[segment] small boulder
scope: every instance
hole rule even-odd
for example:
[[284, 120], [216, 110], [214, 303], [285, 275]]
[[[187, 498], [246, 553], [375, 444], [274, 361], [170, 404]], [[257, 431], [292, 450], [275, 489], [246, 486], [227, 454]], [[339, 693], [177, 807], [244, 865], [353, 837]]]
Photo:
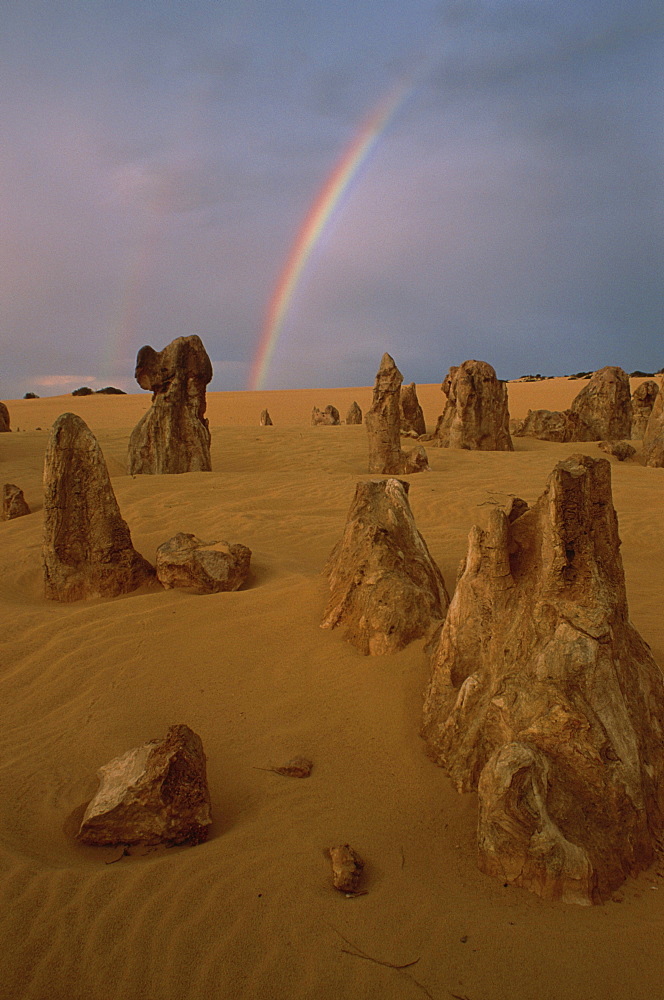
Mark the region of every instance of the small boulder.
[[250, 569], [251, 549], [241, 544], [230, 544], [225, 541], [204, 542], [192, 534], [180, 532], [157, 548], [156, 571], [158, 579], [166, 589], [180, 589], [199, 594], [208, 594], [226, 591], [236, 591], [245, 583]]
[[359, 887], [364, 867], [364, 862], [358, 853], [349, 845], [346, 844], [330, 848], [328, 852], [331, 860], [333, 881], [334, 888], [341, 892], [351, 895], [358, 894]]
[[632, 439], [642, 440], [656, 399], [659, 392], [659, 385], [653, 380], [647, 380], [639, 385], [632, 395]]
[[0, 402], [0, 432], [10, 432], [11, 429], [10, 424], [10, 418], [9, 411], [6, 405], [2, 402]]
[[630, 443], [623, 441], [599, 441], [598, 448], [604, 452], [615, 457], [621, 462], [632, 458], [636, 455], [636, 450]]
[[206, 773], [206, 759], [200, 737], [184, 724], [170, 727], [164, 739], [152, 740], [117, 757], [98, 770], [101, 785], [86, 809], [76, 838], [88, 845], [145, 844], [196, 844], [206, 840], [211, 820], [211, 806]]
[[311, 421], [312, 426], [333, 426], [340, 425], [340, 418], [339, 411], [333, 405], [329, 405], [322, 411], [316, 407], [313, 407]]
[[521, 420], [512, 421], [511, 435], [519, 437], [528, 436], [542, 440], [565, 443], [575, 439], [575, 428], [580, 426], [579, 418], [569, 410], [559, 411], [552, 411], [545, 409], [528, 410], [527, 416]]
[[362, 411], [357, 402], [354, 401], [349, 408], [346, 417], [346, 425], [357, 425], [362, 424], [363, 416]]
[[23, 492], [18, 486], [6, 483], [3, 487], [3, 520], [11, 520], [31, 513], [30, 509], [24, 498]]
[[260, 419], [260, 426], [272, 426], [273, 424], [272, 420], [269, 413], [267, 409], [265, 409], [261, 412]]
[[411, 383], [405, 386], [401, 385], [400, 400], [400, 408], [401, 430], [402, 435], [406, 434], [413, 435], [418, 437], [426, 433], [426, 428], [423, 411], [418, 399], [416, 387], [415, 383]]
[[438, 420], [432, 442], [440, 447], [479, 450], [513, 451], [513, 446], [510, 434], [507, 386], [505, 382], [497, 379], [495, 371], [489, 363], [475, 360], [467, 360], [460, 366], [451, 367], [441, 387], [447, 399], [444, 411]]

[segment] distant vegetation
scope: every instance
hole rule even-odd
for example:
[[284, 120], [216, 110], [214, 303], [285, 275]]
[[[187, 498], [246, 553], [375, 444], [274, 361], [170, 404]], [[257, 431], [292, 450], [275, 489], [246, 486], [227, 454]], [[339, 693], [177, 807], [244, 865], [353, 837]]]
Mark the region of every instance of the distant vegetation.
[[71, 392], [72, 396], [85, 396], [93, 394], [126, 394], [125, 391], [115, 387], [109, 386], [98, 390], [94, 390], [89, 387], [81, 387]]
[[28, 392], [24, 395], [23, 399], [35, 399], [40, 398], [36, 393], [32, 392]]
[[520, 377], [517, 381], [522, 381], [526, 382], [544, 380], [553, 378], [555, 376], [545, 376], [538, 373], [534, 375], [524, 375]]
[[93, 390], [89, 387], [81, 387], [71, 392], [72, 396], [85, 396], [93, 394]]
[[99, 394], [126, 394], [125, 391], [115, 387], [109, 386], [95, 391]]

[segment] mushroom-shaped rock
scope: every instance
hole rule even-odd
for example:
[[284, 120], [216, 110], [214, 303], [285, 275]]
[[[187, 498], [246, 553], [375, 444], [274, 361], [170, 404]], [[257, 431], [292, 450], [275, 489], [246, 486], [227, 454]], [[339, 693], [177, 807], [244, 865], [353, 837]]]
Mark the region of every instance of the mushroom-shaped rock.
[[573, 401], [569, 411], [579, 419], [581, 426], [575, 429], [573, 435], [569, 440], [579, 441], [614, 440], [630, 439], [632, 424], [632, 407], [629, 377], [623, 369], [613, 366], [607, 366], [595, 372]]
[[10, 424], [10, 416], [9, 411], [6, 405], [2, 402], [0, 402], [0, 432], [10, 432], [11, 429]]
[[206, 758], [200, 737], [186, 725], [175, 725], [170, 727], [164, 739], [149, 741], [117, 757], [99, 769], [100, 786], [86, 809], [77, 837], [81, 842], [92, 845], [139, 844], [196, 844], [206, 840], [211, 818], [211, 806], [206, 774]]
[[135, 377], [141, 387], [152, 391], [152, 406], [132, 431], [129, 444], [129, 474], [175, 474], [196, 471], [211, 471], [210, 446], [211, 438], [206, 413], [206, 386], [212, 378], [212, 365], [199, 336], [188, 336], [175, 339], [159, 353], [149, 346], [142, 347], [137, 356]]
[[632, 419], [631, 438], [640, 440], [644, 437], [649, 418], [659, 391], [659, 385], [653, 380], [646, 380], [637, 387], [632, 395]]
[[316, 407], [313, 407], [311, 421], [312, 426], [336, 426], [340, 424], [340, 417], [338, 409], [332, 405], [327, 405], [323, 411]]
[[428, 461], [424, 449], [420, 447], [414, 456], [401, 450], [400, 438], [401, 428], [400, 394], [403, 378], [392, 357], [386, 352], [382, 358], [375, 380], [372, 405], [367, 412], [365, 421], [368, 434], [369, 448], [369, 472], [387, 475], [399, 475], [428, 470]]
[[51, 430], [46, 450], [44, 469], [44, 539], [42, 551], [46, 598], [66, 602], [95, 597], [113, 597], [133, 590], [154, 578], [154, 569], [133, 547], [128, 526], [121, 516], [102, 452], [95, 437], [81, 418], [73, 413], [64, 413], [56, 420]]
[[332, 552], [325, 569], [331, 591], [321, 628], [332, 628], [345, 624], [347, 639], [365, 654], [376, 655], [398, 651], [415, 639], [430, 634], [443, 619], [449, 601], [441, 572], [432, 559], [425, 542], [417, 529], [408, 500], [409, 483], [394, 479], [358, 482], [343, 536]]
[[200, 594], [206, 594], [238, 590], [247, 579], [250, 569], [251, 549], [241, 544], [230, 544], [225, 541], [204, 542], [192, 534], [180, 532], [157, 548], [156, 569], [158, 579], [166, 589], [181, 589]]
[[660, 390], [655, 399], [643, 438], [643, 453], [645, 465], [655, 467], [664, 467], [664, 393], [660, 385]]
[[363, 415], [361, 409], [356, 401], [354, 401], [349, 408], [346, 417], [346, 425], [357, 425], [362, 424]]
[[616, 514], [612, 503], [609, 461], [577, 455], [555, 466], [545, 492], [530, 510], [522, 502], [508, 515], [498, 508], [491, 513], [488, 530], [473, 528], [454, 594], [432, 656], [432, 672], [424, 706], [423, 731], [431, 757], [447, 771], [459, 791], [479, 790], [479, 863], [482, 870], [547, 897], [586, 903], [605, 900], [626, 877], [648, 866], [664, 829], [664, 680], [649, 648], [629, 621]]
[[272, 426], [273, 424], [272, 420], [269, 413], [267, 409], [265, 409], [261, 412], [260, 419], [260, 426]]
[[451, 367], [441, 387], [447, 398], [444, 411], [438, 420], [433, 439], [437, 446], [473, 450], [513, 451], [513, 446], [510, 434], [507, 386], [505, 382], [497, 379], [495, 371], [489, 363], [469, 359], [460, 366]]
[[17, 485], [6, 483], [3, 487], [3, 491], [2, 514], [3, 520], [11, 520], [31, 513], [29, 506], [25, 500], [22, 490]]
[[401, 434], [408, 433], [418, 436], [422, 435], [426, 433], [426, 427], [422, 408], [419, 402], [415, 383], [411, 383], [405, 386], [401, 386], [400, 399], [400, 408]]

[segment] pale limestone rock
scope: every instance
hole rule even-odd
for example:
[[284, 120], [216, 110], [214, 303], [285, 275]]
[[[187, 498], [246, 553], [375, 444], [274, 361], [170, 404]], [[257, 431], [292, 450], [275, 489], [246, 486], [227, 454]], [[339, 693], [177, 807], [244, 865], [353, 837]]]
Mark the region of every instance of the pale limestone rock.
[[595, 372], [570, 405], [570, 412], [578, 417], [581, 426], [575, 430], [574, 435], [568, 440], [583, 441], [630, 439], [632, 424], [632, 408], [629, 377], [620, 367], [607, 366]]
[[332, 866], [333, 884], [336, 889], [347, 894], [357, 894], [361, 879], [364, 866], [364, 862], [358, 853], [349, 845], [345, 844], [328, 849]]
[[349, 408], [346, 417], [346, 425], [357, 425], [362, 424], [363, 415], [362, 411], [357, 402], [354, 401]]
[[393, 479], [358, 482], [343, 536], [332, 552], [325, 569], [330, 588], [330, 597], [321, 627], [333, 628], [343, 624], [346, 628], [345, 638], [365, 654], [378, 655], [398, 651], [415, 639], [429, 635], [442, 620], [449, 602], [442, 576], [416, 526], [408, 500], [409, 483]]
[[102, 453], [94, 436], [81, 418], [72, 413], [64, 413], [53, 424], [46, 450], [44, 470], [44, 541], [42, 551], [46, 598], [67, 602], [96, 597], [113, 597], [131, 591], [155, 578], [153, 568], [133, 547], [128, 526], [121, 516]]
[[402, 376], [392, 357], [386, 353], [382, 357], [374, 385], [372, 405], [367, 413], [365, 422], [367, 427], [369, 447], [369, 472], [387, 475], [400, 475], [429, 470], [425, 449], [420, 446], [413, 452], [405, 453], [401, 450], [400, 435], [401, 426], [400, 395]]
[[156, 571], [158, 579], [166, 589], [181, 589], [200, 594], [206, 594], [238, 590], [246, 581], [250, 568], [251, 550], [243, 545], [219, 541], [205, 542], [190, 533], [180, 532], [157, 548]]
[[664, 828], [664, 679], [647, 646], [629, 620], [616, 514], [611, 499], [610, 462], [576, 455], [555, 467], [544, 493], [531, 510], [492, 511], [488, 529], [473, 528], [455, 592], [432, 655], [432, 672], [424, 706], [423, 731], [431, 757], [446, 770], [459, 791], [479, 790], [479, 865], [484, 871], [550, 898], [587, 903], [605, 900], [627, 876], [649, 866]]
[[31, 513], [29, 506], [25, 500], [22, 490], [18, 486], [7, 483], [3, 487], [3, 497], [2, 512], [3, 520], [11, 520]]
[[312, 426], [335, 426], [340, 425], [340, 417], [338, 409], [330, 404], [322, 412], [318, 407], [313, 407], [311, 421]]
[[631, 439], [643, 440], [649, 418], [660, 388], [655, 380], [646, 380], [637, 387], [632, 395], [632, 420]]
[[507, 387], [505, 382], [497, 379], [494, 369], [489, 363], [469, 359], [460, 366], [452, 366], [441, 387], [447, 398], [446, 406], [437, 423], [432, 443], [442, 447], [481, 450], [513, 451], [513, 446], [510, 434]]
[[265, 409], [261, 412], [260, 419], [260, 426], [272, 426], [273, 422], [267, 409]]
[[77, 837], [81, 842], [92, 845], [139, 844], [196, 844], [206, 840], [211, 819], [211, 806], [206, 774], [206, 759], [200, 737], [184, 724], [170, 727], [164, 739], [152, 740], [121, 755], [99, 769], [100, 787], [87, 807]]
[[212, 365], [199, 336], [188, 336], [175, 339], [159, 353], [147, 345], [138, 352], [135, 377], [142, 388], [152, 390], [152, 406], [132, 431], [129, 444], [129, 474], [176, 474], [194, 471], [211, 471], [210, 446], [211, 438], [206, 413], [206, 386], [212, 378]]
[[660, 390], [655, 399], [643, 438], [643, 455], [646, 466], [654, 467], [664, 467], [664, 393], [660, 384]]
[[400, 400], [400, 408], [401, 434], [413, 434], [417, 436], [426, 434], [426, 427], [422, 408], [419, 402], [415, 383], [411, 383], [401, 387]]

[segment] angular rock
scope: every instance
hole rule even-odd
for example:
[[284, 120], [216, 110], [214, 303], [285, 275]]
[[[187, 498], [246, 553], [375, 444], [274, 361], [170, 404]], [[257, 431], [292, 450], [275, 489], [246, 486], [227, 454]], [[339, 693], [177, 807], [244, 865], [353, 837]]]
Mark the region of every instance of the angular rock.
[[211, 471], [210, 447], [211, 437], [205, 413], [206, 407], [206, 386], [212, 378], [212, 365], [199, 336], [178, 337], [159, 353], [149, 346], [143, 346], [138, 353], [135, 377], [141, 387], [152, 391], [152, 406], [135, 427], [130, 437], [128, 470], [130, 474], [177, 474], [195, 471]]
[[350, 845], [346, 844], [329, 849], [333, 876], [333, 885], [339, 891], [350, 894], [354, 894], [358, 892], [364, 865], [362, 858]]
[[650, 415], [659, 391], [659, 385], [653, 380], [646, 380], [637, 387], [632, 395], [632, 423], [631, 438], [641, 440], [643, 439]]
[[417, 529], [408, 500], [409, 483], [394, 479], [358, 482], [343, 536], [332, 552], [325, 569], [331, 591], [321, 628], [332, 628], [342, 625], [346, 626], [345, 638], [365, 654], [378, 655], [397, 651], [416, 639], [430, 634], [443, 619], [449, 601], [441, 572], [432, 559], [425, 542]]
[[513, 451], [513, 446], [510, 434], [507, 386], [504, 381], [498, 380], [492, 366], [484, 361], [468, 360], [460, 366], [451, 367], [441, 387], [447, 398], [443, 414], [439, 417], [432, 442], [441, 447], [481, 450]]
[[312, 426], [335, 426], [340, 424], [340, 417], [339, 412], [333, 405], [328, 405], [323, 412], [315, 406], [312, 411], [311, 422]]
[[211, 819], [211, 806], [206, 774], [206, 759], [200, 737], [184, 724], [170, 727], [164, 739], [152, 740], [121, 755], [99, 769], [100, 787], [87, 807], [77, 837], [81, 842], [92, 845], [141, 844], [196, 844], [206, 840]]
[[362, 424], [363, 415], [361, 409], [355, 400], [349, 408], [346, 417], [346, 425], [357, 425]]
[[112, 597], [132, 591], [154, 578], [154, 568], [133, 548], [129, 528], [121, 516], [102, 453], [95, 437], [81, 418], [72, 413], [64, 413], [53, 424], [46, 450], [44, 470], [44, 539], [42, 551], [46, 598], [66, 602], [95, 597]]
[[532, 508], [510, 519], [501, 509], [492, 511], [488, 529], [473, 528], [455, 592], [432, 656], [432, 674], [425, 701], [422, 731], [433, 759], [445, 768], [459, 791], [479, 790], [479, 862], [481, 870], [550, 898], [585, 903], [606, 900], [625, 877], [649, 866], [664, 828], [664, 679], [647, 646], [629, 620], [616, 514], [612, 504], [609, 461], [578, 455], [556, 465], [544, 493]]
[[602, 451], [615, 457], [621, 462], [632, 458], [636, 455], [636, 450], [630, 443], [623, 441], [600, 441], [597, 446]]
[[421, 446], [416, 450], [417, 454], [402, 452], [400, 441], [401, 424], [400, 405], [400, 395], [402, 376], [391, 356], [386, 353], [382, 357], [374, 385], [372, 405], [366, 415], [366, 423], [369, 445], [369, 472], [387, 475], [399, 475], [428, 470], [428, 462], [425, 451]]
[[204, 594], [238, 590], [246, 581], [250, 568], [251, 550], [242, 544], [230, 544], [225, 541], [204, 542], [192, 534], [180, 532], [157, 548], [156, 571], [158, 579], [166, 589], [181, 589], [195, 593]]
[[273, 424], [272, 420], [267, 409], [265, 409], [261, 412], [260, 419], [260, 426], [272, 426]]
[[24, 497], [23, 492], [18, 486], [8, 483], [3, 485], [3, 497], [2, 512], [3, 520], [9, 520], [32, 513]]
[[10, 418], [9, 411], [6, 405], [2, 402], [0, 402], [0, 432], [10, 432], [11, 429], [10, 424]]
[[559, 411], [552, 411], [545, 409], [528, 410], [527, 416], [523, 420], [514, 421], [511, 432], [513, 436], [528, 436], [543, 440], [558, 442], [567, 442], [577, 439], [575, 436], [576, 430], [582, 426], [578, 416], [569, 410]]
[[623, 369], [615, 366], [607, 366], [595, 372], [573, 401], [569, 411], [579, 419], [581, 426], [575, 430], [574, 436], [569, 440], [582, 441], [611, 440], [629, 439], [631, 435], [632, 419], [632, 408], [629, 377]]
[[414, 433], [417, 437], [426, 433], [426, 428], [423, 411], [418, 399], [416, 387], [415, 383], [411, 383], [401, 387], [400, 402], [401, 434]]
[[660, 391], [656, 397], [653, 406], [643, 437], [643, 456], [645, 464], [652, 467], [664, 467], [664, 393], [660, 387]]

